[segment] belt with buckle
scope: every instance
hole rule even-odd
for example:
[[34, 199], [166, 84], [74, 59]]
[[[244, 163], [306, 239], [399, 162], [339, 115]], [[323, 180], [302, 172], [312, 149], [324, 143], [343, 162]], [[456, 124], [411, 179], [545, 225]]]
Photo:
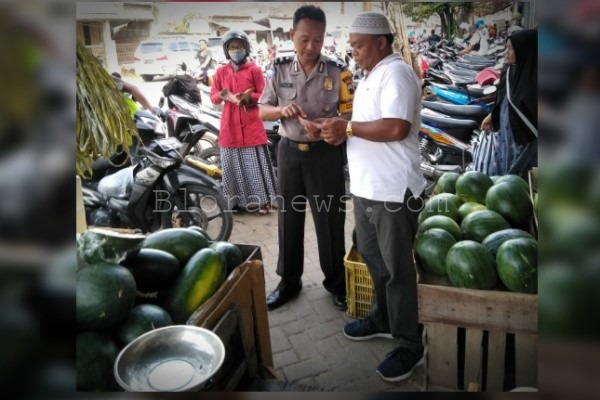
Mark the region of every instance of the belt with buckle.
[[286, 138], [282, 138], [281, 140], [288, 146], [303, 152], [307, 152], [314, 146], [321, 143], [325, 142], [321, 140], [310, 142], [299, 142]]

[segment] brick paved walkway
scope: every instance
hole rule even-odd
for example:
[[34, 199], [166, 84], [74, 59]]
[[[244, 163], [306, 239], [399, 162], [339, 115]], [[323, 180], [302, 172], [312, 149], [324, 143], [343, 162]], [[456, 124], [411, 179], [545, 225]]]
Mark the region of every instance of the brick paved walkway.
[[[375, 371], [376, 366], [394, 346], [394, 341], [386, 339], [377, 339], [365, 342], [356, 342], [346, 339], [342, 333], [343, 324], [354, 319], [333, 307], [331, 296], [322, 286], [323, 275], [318, 262], [317, 243], [311, 214], [308, 211], [306, 220], [303, 289], [296, 299], [276, 310], [269, 312], [269, 319], [274, 365], [289, 383], [311, 387], [316, 390], [360, 392], [397, 391], [420, 391], [424, 386], [424, 368], [419, 366], [408, 380], [400, 384], [394, 384], [383, 381]], [[274, 210], [267, 216], [249, 213], [235, 213], [234, 226], [230, 242], [259, 245], [263, 256], [267, 296], [276, 286], [280, 279], [275, 271], [278, 254], [277, 215]], [[353, 213], [348, 211], [346, 219], [346, 247], [350, 247], [353, 224]]]

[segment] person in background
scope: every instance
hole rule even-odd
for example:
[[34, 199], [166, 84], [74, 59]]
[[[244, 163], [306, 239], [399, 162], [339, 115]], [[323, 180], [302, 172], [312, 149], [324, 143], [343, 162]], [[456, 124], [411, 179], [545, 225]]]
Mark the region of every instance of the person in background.
[[224, 101], [219, 139], [223, 176], [223, 193], [227, 200], [230, 208], [258, 209], [260, 215], [267, 214], [275, 198], [276, 186], [274, 174], [267, 146], [267, 137], [264, 125], [260, 118], [257, 103], [264, 89], [264, 78], [260, 68], [248, 60], [250, 50], [247, 36], [243, 31], [229, 30], [223, 37], [223, 47], [226, 58], [231, 61], [217, 69], [211, 89], [210, 98], [215, 105]]
[[279, 256], [276, 273], [282, 278], [275, 290], [266, 297], [269, 310], [276, 309], [298, 295], [302, 288], [301, 280], [304, 264], [304, 235], [306, 202], [310, 205], [317, 236], [320, 265], [325, 277], [323, 285], [333, 296], [333, 305], [340, 310], [346, 310], [345, 273], [343, 259], [345, 252], [344, 236], [345, 204], [344, 152], [342, 147], [330, 145], [319, 138], [318, 125], [321, 118], [343, 115], [349, 120], [352, 109], [353, 82], [351, 73], [343, 65], [321, 54], [326, 30], [326, 19], [324, 11], [316, 6], [309, 5], [298, 8], [294, 13], [292, 29], [290, 33], [296, 52], [295, 56], [276, 59], [274, 63], [274, 76], [269, 80], [260, 102], [260, 115], [263, 120], [281, 120], [279, 131], [282, 138], [278, 146], [278, 216]]
[[441, 41], [441, 37], [440, 36], [436, 34], [435, 29], [433, 29], [431, 30], [431, 34], [427, 39], [427, 40], [430, 46], [438, 43]]
[[199, 65], [199, 77], [205, 84], [210, 85], [213, 77], [209, 77], [209, 71], [216, 69], [216, 62], [212, 56], [212, 52], [208, 48], [206, 40], [200, 38], [199, 43], [200, 50], [197, 53], [195, 57], [198, 61]]
[[489, 32], [489, 38], [492, 39], [496, 39], [497, 35], [497, 25], [495, 24], [490, 24], [488, 28]]
[[487, 41], [483, 40], [482, 36], [478, 30], [477, 26], [471, 25], [468, 30], [470, 36], [467, 47], [460, 51], [460, 54], [486, 54], [488, 47]]
[[481, 128], [484, 134], [494, 134], [496, 143], [494, 155], [488, 171], [482, 171], [491, 176], [495, 175], [516, 174], [524, 176], [532, 166], [537, 165], [537, 114], [538, 110], [537, 99], [537, 30], [520, 30], [510, 36], [506, 41], [505, 58], [506, 65], [500, 78], [494, 110], [482, 121]]
[[335, 145], [346, 140], [349, 171], [353, 199], [357, 248], [367, 266], [373, 280], [374, 296], [369, 314], [366, 318], [347, 323], [343, 329], [344, 336], [351, 340], [362, 341], [379, 337], [396, 339], [396, 346], [377, 367], [376, 371], [386, 381], [401, 381], [410, 376], [415, 367], [423, 363], [425, 351], [422, 341], [422, 326], [418, 322], [417, 276], [413, 255], [413, 241], [416, 233], [418, 213], [423, 205], [422, 193], [427, 183], [420, 170], [419, 130], [420, 126], [421, 94], [420, 81], [410, 65], [406, 64], [401, 55], [393, 52], [392, 44], [394, 39], [389, 22], [383, 14], [368, 12], [357, 15], [350, 26], [349, 35], [355, 61], [365, 74], [358, 84], [354, 99], [352, 119], [349, 123], [340, 117], [323, 121], [321, 132], [325, 141]]
[[129, 82], [124, 81], [119, 73], [113, 72], [111, 76], [119, 92], [128, 94], [132, 96], [132, 99], [125, 98], [127, 106], [132, 116], [134, 115], [138, 108], [135, 103], [136, 101], [140, 103], [144, 109], [154, 114], [157, 114], [156, 107], [152, 106], [148, 100], [137, 86]]

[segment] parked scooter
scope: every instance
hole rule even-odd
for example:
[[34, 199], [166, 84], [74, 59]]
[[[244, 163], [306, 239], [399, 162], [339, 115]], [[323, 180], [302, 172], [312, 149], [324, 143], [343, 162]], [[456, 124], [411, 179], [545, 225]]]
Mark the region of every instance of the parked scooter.
[[424, 176], [428, 182], [426, 189], [426, 194], [430, 194], [438, 178], [445, 172], [454, 172], [461, 173], [469, 169], [472, 162], [472, 146], [459, 140], [439, 129], [422, 122], [419, 131], [421, 157], [420, 166]]
[[[199, 226], [204, 229], [212, 240], [227, 240], [231, 233], [233, 221], [226, 202], [220, 191], [220, 183], [199, 170], [184, 164], [180, 151], [183, 145], [177, 138], [169, 137], [152, 141], [138, 150], [137, 162], [110, 175], [104, 177], [97, 182], [84, 183], [83, 197], [87, 218], [91, 225], [140, 229], [145, 232], [151, 232], [161, 228]], [[206, 129], [199, 124], [193, 127], [195, 135], [202, 135]]]

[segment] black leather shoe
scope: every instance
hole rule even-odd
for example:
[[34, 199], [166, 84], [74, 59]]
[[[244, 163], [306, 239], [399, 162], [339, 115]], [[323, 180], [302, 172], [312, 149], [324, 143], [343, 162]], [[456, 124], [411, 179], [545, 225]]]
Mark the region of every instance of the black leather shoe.
[[300, 292], [301, 288], [294, 290], [286, 288], [277, 288], [271, 293], [269, 295], [266, 300], [268, 310], [273, 310], [283, 305], [293, 298], [297, 297]]
[[336, 308], [344, 312], [347, 308], [347, 304], [346, 295], [334, 295], [333, 298], [333, 303]]

